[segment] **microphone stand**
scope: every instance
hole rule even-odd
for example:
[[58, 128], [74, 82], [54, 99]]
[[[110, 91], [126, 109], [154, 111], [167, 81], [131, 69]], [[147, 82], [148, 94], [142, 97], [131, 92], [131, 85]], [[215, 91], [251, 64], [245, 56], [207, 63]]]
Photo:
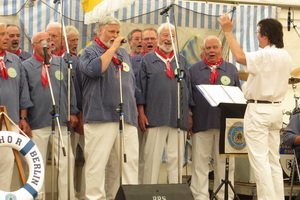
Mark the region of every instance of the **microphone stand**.
[[71, 188], [70, 180], [71, 174], [70, 174], [72, 170], [71, 169], [72, 166], [71, 165], [71, 141], [70, 137], [71, 133], [70, 128], [70, 114], [71, 90], [71, 75], [73, 67], [72, 64], [72, 58], [71, 60], [72, 55], [70, 53], [67, 41], [67, 39], [65, 27], [63, 19], [63, 6], [59, 6], [62, 4], [60, 0], [55, 0], [53, 1], [54, 5], [56, 2], [60, 11], [60, 16], [61, 26], [63, 31], [63, 35], [65, 40], [65, 46], [67, 54], [68, 73], [67, 76], [67, 109], [68, 107], [67, 114], [67, 125], [68, 145], [68, 160], [67, 158], [68, 164], [68, 177], [67, 175], [68, 181], [68, 191], [67, 196], [69, 200], [71, 196], [71, 195], [70, 192], [71, 194], [70, 186]]
[[[58, 107], [55, 102], [55, 98], [54, 98], [52, 86], [48, 70], [47, 68], [46, 72], [48, 80], [51, 97], [53, 106], [53, 110], [49, 113], [52, 115], [52, 133], [51, 137], [52, 143], [52, 158], [51, 156], [52, 162], [52, 178], [51, 190], [52, 188], [51, 195], [51, 199], [55, 198], [54, 197], [54, 143], [55, 125], [55, 120], [58, 128], [59, 136], [61, 139], [60, 141], [62, 149], [63, 155], [66, 156], [65, 147], [62, 138], [61, 128], [60, 124], [58, 111]], [[47, 63], [45, 62], [46, 65], [50, 66], [50, 63]], [[45, 56], [47, 56], [46, 53]], [[46, 59], [45, 60], [46, 62]]]
[[119, 130], [120, 136], [119, 134], [120, 140], [120, 145], [119, 149], [120, 157], [120, 163], [119, 167], [120, 175], [120, 187], [122, 184], [122, 152], [124, 152], [123, 158], [125, 163], [127, 162], [127, 158], [125, 150], [124, 131], [124, 120], [123, 103], [122, 80], [122, 60], [118, 58], [119, 62], [118, 68], [119, 82], [120, 101], [120, 103], [117, 109], [116, 109], [119, 114], [120, 117], [119, 122]]
[[181, 123], [181, 112], [180, 114], [181, 108], [181, 85], [182, 81], [185, 77], [185, 72], [184, 70], [180, 68], [176, 50], [173, 39], [172, 34], [170, 23], [168, 12], [169, 10], [172, 6], [172, 4], [171, 4], [163, 10], [160, 14], [165, 16], [167, 21], [170, 35], [172, 46], [174, 53], [175, 51], [174, 56], [176, 63], [175, 77], [177, 78], [177, 124], [178, 146], [178, 183], [182, 182], [181, 181], [181, 174], [180, 172], [182, 167], [181, 164], [181, 158], [180, 154], [181, 148], [180, 140], [181, 136], [181, 131], [180, 127]]

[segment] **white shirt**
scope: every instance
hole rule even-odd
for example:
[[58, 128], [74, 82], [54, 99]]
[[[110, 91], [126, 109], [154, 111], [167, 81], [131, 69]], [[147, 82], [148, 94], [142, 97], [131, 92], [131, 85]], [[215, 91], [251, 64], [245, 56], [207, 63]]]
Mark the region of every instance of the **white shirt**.
[[288, 88], [288, 81], [292, 67], [292, 61], [290, 55], [285, 50], [276, 48], [274, 45], [270, 46], [269, 45], [264, 48], [258, 51], [245, 54], [246, 58], [247, 66], [245, 66], [245, 71], [249, 73], [247, 81], [243, 86], [243, 91], [246, 99], [263, 100], [275, 102], [283, 100], [285, 95]]

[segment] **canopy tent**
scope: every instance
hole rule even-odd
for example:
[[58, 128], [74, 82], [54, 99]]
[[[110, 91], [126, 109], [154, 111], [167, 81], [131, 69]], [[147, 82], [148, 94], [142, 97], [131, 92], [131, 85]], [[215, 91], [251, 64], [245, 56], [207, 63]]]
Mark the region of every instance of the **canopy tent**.
[[[183, 29], [183, 36], [178, 35], [179, 40], [182, 44], [179, 49], [189, 40], [188, 33], [199, 33], [200, 30], [206, 30], [205, 34], [214, 33], [220, 33], [220, 28], [216, 18], [221, 14], [229, 11], [236, 7], [233, 18], [237, 18], [237, 23], [233, 31], [242, 47], [246, 51], [252, 51], [257, 50], [257, 42], [255, 32], [257, 23], [260, 19], [272, 17], [277, 19], [279, 8], [275, 6], [253, 5], [240, 5], [213, 3], [194, 1], [173, 1], [172, 9], [169, 11], [171, 23], [175, 23], [176, 26]], [[21, 46], [26, 50], [30, 50], [30, 39], [35, 32], [44, 31], [47, 25], [51, 21], [59, 21], [60, 15], [60, 7], [63, 7], [63, 19], [65, 25], [73, 25], [79, 29], [80, 33], [80, 41], [79, 48], [84, 47], [91, 39], [93, 35], [94, 24], [84, 25], [84, 12], [79, 0], [64, 0], [59, 4], [54, 4], [52, 0], [3, 0], [0, 4], [0, 22], [10, 23], [14, 23], [18, 22], [25, 35], [22, 35], [22, 41]], [[166, 21], [166, 18], [160, 15], [159, 12], [171, 2], [168, 0], [135, 0], [132, 4], [116, 11], [110, 14], [124, 22], [124, 26], [129, 25], [139, 27], [142, 25], [158, 25]], [[125, 36], [130, 31], [126, 29], [120, 33]], [[209, 31], [213, 30], [216, 32]]]

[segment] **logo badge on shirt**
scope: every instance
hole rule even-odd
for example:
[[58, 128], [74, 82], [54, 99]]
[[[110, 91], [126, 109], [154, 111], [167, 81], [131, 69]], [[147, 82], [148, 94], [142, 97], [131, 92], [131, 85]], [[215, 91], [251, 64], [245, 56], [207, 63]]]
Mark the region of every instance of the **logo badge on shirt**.
[[15, 78], [17, 76], [17, 72], [14, 68], [10, 67], [11, 68], [8, 68], [7, 72], [10, 78]]
[[123, 71], [128, 72], [130, 71], [130, 68], [128, 64], [124, 62], [123, 63]]
[[231, 79], [227, 76], [222, 76], [221, 79], [220, 79], [222, 84], [225, 85], [229, 85], [231, 81]]
[[58, 69], [55, 73], [55, 75], [56, 79], [60, 81], [63, 80], [63, 72], [62, 72], [59, 70]]

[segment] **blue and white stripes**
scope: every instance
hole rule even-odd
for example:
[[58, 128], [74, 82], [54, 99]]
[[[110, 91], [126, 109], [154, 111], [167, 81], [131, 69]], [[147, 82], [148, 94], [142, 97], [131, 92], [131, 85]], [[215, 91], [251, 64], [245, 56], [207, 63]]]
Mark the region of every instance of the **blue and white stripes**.
[[[217, 19], [221, 14], [229, 11], [236, 7], [233, 18], [237, 18], [237, 22], [234, 31], [238, 41], [245, 51], [253, 51], [257, 50], [258, 45], [255, 32], [258, 21], [264, 18], [277, 18], [278, 14], [278, 8], [274, 6], [221, 4], [191, 1], [155, 0], [136, 0], [133, 4], [112, 13], [112, 15], [127, 23], [160, 24], [166, 22], [166, 18], [160, 15], [161, 10], [172, 3], [173, 5], [169, 12], [171, 23], [175, 22], [178, 27], [187, 27], [209, 29], [220, 29]], [[61, 4], [54, 4], [52, 0], [2, 0], [0, 3], [0, 16], [14, 15], [19, 18], [21, 30], [24, 30], [27, 37], [23, 36], [21, 46], [26, 50], [30, 50], [30, 40], [27, 38], [31, 38], [34, 33], [45, 30], [47, 25], [51, 21], [60, 21], [60, 7], [63, 7], [64, 19], [65, 25], [74, 25], [80, 30], [80, 39], [79, 49], [87, 44], [93, 38], [93, 33], [94, 25], [84, 25], [84, 13], [79, 0], [63, 0]]]

